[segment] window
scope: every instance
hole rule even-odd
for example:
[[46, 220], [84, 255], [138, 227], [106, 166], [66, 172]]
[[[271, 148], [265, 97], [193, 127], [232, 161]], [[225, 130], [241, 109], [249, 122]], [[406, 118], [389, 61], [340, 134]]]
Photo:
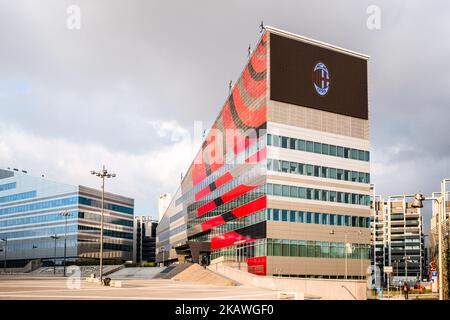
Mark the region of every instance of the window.
[[270, 146], [272, 145], [272, 136], [273, 135], [269, 134], [267, 136], [267, 145]]
[[297, 140], [299, 139], [296, 140], [297, 144], [297, 150], [304, 151], [306, 150], [306, 144], [304, 140]]
[[290, 217], [289, 221], [292, 222], [296, 222], [296, 211], [289, 211], [289, 215]]
[[295, 150], [296, 148], [296, 139], [292, 138], [290, 138], [290, 149]]
[[275, 184], [274, 186], [273, 184], [274, 189], [273, 192], [274, 190], [274, 195], [277, 196], [281, 196], [282, 194], [282, 189], [281, 185], [279, 185]]
[[328, 219], [329, 215], [325, 213], [323, 213], [322, 216], [322, 223], [323, 225], [327, 225], [328, 223]]
[[332, 225], [336, 225], [336, 215], [334, 214], [330, 214], [329, 217], [329, 224]]
[[332, 202], [336, 202], [336, 191], [330, 191], [330, 197], [329, 201]]
[[309, 152], [313, 152], [314, 150], [314, 143], [310, 141], [306, 141], [306, 151]]
[[282, 241], [280, 240], [273, 240], [273, 255], [276, 256], [281, 256], [282, 254]]
[[297, 222], [304, 223], [305, 221], [304, 216], [304, 212], [302, 211], [298, 211], [297, 214]]
[[273, 195], [273, 184], [269, 184], [271, 183], [267, 184], [266, 183], [267, 193], [269, 195]]
[[358, 150], [352, 149], [351, 150], [351, 158], [357, 160], [358, 160]]
[[314, 174], [314, 166], [310, 165], [306, 165], [306, 175], [311, 176], [315, 175]]
[[338, 226], [342, 226], [343, 224], [343, 216], [341, 215], [337, 215], [337, 224]]
[[329, 155], [330, 151], [329, 150], [329, 145], [327, 144], [322, 144], [322, 154], [327, 155]]
[[344, 148], [342, 147], [337, 147], [337, 156], [340, 157], [344, 157]]
[[304, 187], [300, 187], [298, 188], [299, 198], [305, 199], [306, 197], [306, 189]]
[[316, 153], [321, 154], [322, 152], [322, 147], [321, 143], [314, 142], [314, 153]]
[[278, 147], [280, 147], [280, 137], [276, 135], [274, 135], [272, 140], [273, 146]]
[[358, 153], [358, 160], [364, 161], [365, 159], [365, 152], [361, 150], [359, 150]]
[[330, 168], [329, 171], [329, 178], [333, 179], [337, 179], [337, 169], [333, 168]]
[[319, 213], [315, 213], [314, 216], [314, 223], [316, 224], [320, 224], [321, 220], [321, 214]]
[[350, 158], [351, 156], [351, 149], [349, 148], [344, 148], [344, 158]]
[[316, 177], [320, 177], [321, 175], [321, 167], [319, 166], [314, 166], [314, 176]]
[[344, 178], [344, 170], [342, 169], [337, 169], [337, 179], [339, 180], [343, 180]]
[[268, 159], [267, 162], [267, 170], [273, 170], [273, 161], [272, 159]]
[[283, 172], [287, 173], [289, 170], [289, 162], [287, 161], [282, 161], [282, 172]]
[[287, 210], [282, 210], [282, 221], [287, 222], [288, 220], [288, 214]]
[[281, 146], [282, 148], [286, 148], [288, 147], [289, 139], [288, 137], [282, 137], [281, 140]]
[[273, 212], [273, 219], [274, 221], [278, 221], [280, 220], [279, 217], [279, 211], [278, 209], [274, 209]]
[[307, 212], [306, 215], [307, 218], [306, 221], [309, 225], [310, 224], [312, 223], [312, 217], [313, 213], [309, 212]]
[[306, 199], [311, 200], [312, 198], [312, 189], [308, 188], [306, 188]]
[[320, 191], [321, 190], [315, 189], [314, 190], [314, 200], [321, 200]]
[[298, 198], [298, 188], [294, 186], [290, 186], [290, 197], [294, 198]]
[[283, 185], [282, 188], [282, 196], [287, 197], [289, 197], [290, 190], [289, 186]]
[[288, 256], [290, 255], [289, 246], [289, 240], [282, 240], [282, 255], [284, 256]]
[[330, 177], [329, 176], [329, 169], [326, 167], [322, 167], [321, 170], [321, 177], [326, 178]]
[[357, 182], [358, 180], [358, 172], [352, 171], [351, 174], [351, 181], [353, 182]]
[[300, 240], [298, 241], [299, 251], [299, 256], [302, 257], [306, 257], [307, 255], [307, 248], [306, 241]]
[[298, 252], [298, 248], [297, 241], [295, 240], [291, 240], [290, 243], [290, 256], [291, 256], [295, 257], [299, 255]]
[[298, 173], [298, 164], [295, 162], [290, 162], [290, 173]]
[[329, 148], [329, 155], [333, 156], [337, 156], [337, 147], [333, 145], [330, 145]]

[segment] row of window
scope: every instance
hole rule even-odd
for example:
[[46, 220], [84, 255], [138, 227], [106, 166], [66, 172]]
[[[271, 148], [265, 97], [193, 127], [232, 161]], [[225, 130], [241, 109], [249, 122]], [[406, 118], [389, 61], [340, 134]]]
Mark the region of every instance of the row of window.
[[[8, 227], [18, 225], [24, 225], [42, 223], [49, 222], [53, 222], [60, 221], [65, 219], [66, 218], [59, 213], [53, 213], [51, 214], [35, 216], [30, 216], [24, 217], [5, 220], [1, 220], [0, 223], [0, 228], [3, 227]], [[77, 216], [77, 212], [75, 211], [73, 212], [69, 212], [69, 213], [72, 217]], [[67, 218], [71, 220], [71, 217]]]
[[0, 197], [0, 203], [4, 203], [9, 202], [22, 200], [36, 197], [36, 191], [31, 191], [27, 192], [15, 194], [14, 194], [6, 196]]
[[15, 189], [16, 187], [16, 182], [11, 182], [13, 183], [1, 184], [0, 187], [0, 192], [3, 191], [9, 190], [11, 189]]
[[190, 213], [194, 210], [198, 209], [198, 208], [212, 200], [213, 200], [234, 189], [240, 185], [248, 183], [250, 180], [263, 174], [262, 167], [258, 165], [254, 165], [250, 170], [247, 169], [242, 171], [242, 173], [223, 185], [211, 192], [200, 200], [195, 202], [188, 206], [188, 213]]
[[[120, 231], [105, 229], [103, 231], [103, 235], [105, 236], [118, 238], [129, 239], [133, 239], [133, 233]], [[78, 230], [81, 231], [86, 231], [89, 233], [100, 234], [100, 229], [101, 228], [82, 225], [78, 225]]]
[[327, 167], [286, 161], [282, 160], [268, 159], [267, 162], [267, 169], [272, 171], [279, 172], [283, 172], [287, 173], [318, 177], [331, 179], [364, 183], [370, 183], [370, 174], [368, 173], [354, 171]]
[[370, 228], [370, 217], [364, 217], [348, 215], [330, 214], [326, 213], [310, 212], [287, 210], [277, 209], [273, 209], [269, 208], [267, 211], [267, 220], [279, 221], [294, 222], [312, 224], [316, 224], [336, 226], [358, 227], [361, 228]]
[[319, 189], [301, 187], [267, 183], [269, 184], [266, 184], [267, 188], [267, 195], [271, 195], [278, 196], [295, 198], [313, 200], [332, 202], [351, 204], [357, 205], [370, 206], [370, 195], [366, 195], [343, 192], [332, 191]]
[[212, 251], [211, 257], [212, 260], [223, 256], [225, 260], [237, 260], [238, 256], [242, 259], [263, 256], [277, 256], [300, 257], [318, 258], [349, 259], [369, 259], [370, 252], [370, 248], [368, 244], [349, 244], [345, 247], [345, 243], [337, 242], [298, 240], [272, 239], [269, 238], [265, 239], [260, 239], [253, 242], [242, 245], [232, 246]]
[[[104, 216], [103, 220], [106, 223], [130, 227], [133, 227], [134, 222], [131, 220], [121, 219], [116, 217]], [[90, 220], [88, 221], [95, 221], [100, 222], [101, 220], [101, 215], [97, 214], [90, 213], [84, 212], [78, 212], [78, 218]]]
[[78, 204], [78, 197], [69, 197], [71, 198], [66, 198], [46, 201], [33, 203], [0, 209], [0, 215], [12, 214], [17, 213], [31, 211], [54, 208], [58, 207], [74, 205]]
[[[134, 211], [133, 208], [109, 203], [104, 203], [104, 207], [107, 211], [108, 210], [134, 215]], [[100, 200], [96, 200], [82, 197], [79, 197], [79, 204], [82, 205], [92, 206], [94, 207], [101, 208], [102, 204]]]
[[265, 147], [265, 140], [263, 135], [259, 140], [235, 156], [233, 152], [228, 155], [224, 165], [212, 173], [202, 181], [196, 185], [191, 189], [187, 191], [175, 201], [175, 205], [177, 206], [192, 197], [196, 193], [203, 189], [210, 184], [227, 172], [228, 172], [236, 166], [236, 164], [244, 164], [246, 159], [251, 155], [255, 153]]
[[[10, 214], [31, 211], [46, 209], [65, 206], [76, 205], [78, 204], [92, 206], [99, 208], [101, 208], [101, 201], [86, 198], [82, 197], [72, 197], [70, 198], [66, 198], [33, 203], [0, 209], [0, 215]], [[105, 209], [122, 213], [133, 214], [133, 208], [127, 207], [122, 206], [109, 203], [105, 203]]]
[[[65, 233], [65, 226], [59, 226], [55, 227], [51, 227], [38, 229], [33, 229], [21, 231], [6, 232], [0, 233], [0, 238], [7, 238], [9, 239], [27, 237], [43, 237], [47, 236], [49, 237], [56, 234], [60, 235]], [[75, 233], [77, 230], [77, 224], [67, 225], [67, 233]]]
[[270, 146], [279, 147], [287, 149], [316, 153], [326, 155], [363, 161], [370, 161], [370, 156], [368, 151], [361, 150], [339, 146], [304, 140], [282, 136], [267, 134], [267, 145]]
[[197, 225], [210, 219], [211, 218], [224, 214], [255, 200], [265, 195], [264, 190], [264, 186], [261, 186], [253, 190], [242, 195], [241, 196], [221, 205], [210, 211], [194, 219], [189, 221], [189, 227]]
[[[39, 239], [36, 243], [29, 243], [31, 242], [23, 243], [22, 241], [8, 242], [8, 253], [17, 252], [26, 252], [26, 254], [31, 254], [26, 251], [37, 250], [42, 250], [44, 249], [49, 250], [49, 255], [54, 256], [54, 249], [56, 244], [57, 251], [57, 255], [62, 255], [63, 250], [60, 250], [64, 248], [64, 236], [61, 236], [56, 242], [48, 236], [48, 240], [43, 241]], [[77, 239], [68, 238], [66, 242], [66, 247], [69, 249], [77, 246]]]

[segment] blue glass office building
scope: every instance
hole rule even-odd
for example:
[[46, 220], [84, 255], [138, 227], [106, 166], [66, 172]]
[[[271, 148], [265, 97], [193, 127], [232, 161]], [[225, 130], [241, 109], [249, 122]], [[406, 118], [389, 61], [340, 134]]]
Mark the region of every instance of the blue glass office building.
[[[17, 267], [24, 265], [31, 260], [41, 259], [44, 264], [52, 264], [55, 258], [55, 240], [51, 237], [56, 235], [56, 262], [60, 263], [64, 255], [64, 240], [67, 231], [66, 255], [68, 260], [99, 259], [101, 208], [101, 191], [81, 186], [76, 186], [50, 181], [43, 178], [30, 176], [26, 173], [15, 170], [6, 170], [0, 169], [0, 233], [1, 261], [6, 257], [8, 266]], [[132, 260], [133, 242], [134, 199], [109, 193], [105, 193], [104, 229], [104, 259], [125, 260]], [[66, 218], [61, 213], [69, 213], [66, 224]]]

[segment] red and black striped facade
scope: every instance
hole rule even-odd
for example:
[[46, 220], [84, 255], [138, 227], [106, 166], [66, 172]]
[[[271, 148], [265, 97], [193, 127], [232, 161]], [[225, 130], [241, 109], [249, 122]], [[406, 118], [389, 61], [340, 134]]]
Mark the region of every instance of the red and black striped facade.
[[[264, 34], [249, 60], [240, 78], [236, 84], [207, 136], [201, 148], [182, 183], [182, 193], [193, 193], [189, 198], [184, 200], [183, 207], [187, 207], [188, 223], [188, 241], [210, 241], [211, 251], [234, 245], [236, 241], [249, 242], [265, 237], [265, 224], [257, 224], [218, 234], [214, 229], [266, 208], [267, 204], [266, 196], [264, 192], [264, 176], [260, 174], [259, 170], [265, 168], [266, 151], [265, 142], [265, 132], [267, 120], [267, 34]], [[239, 159], [238, 163], [233, 163], [235, 159]]]

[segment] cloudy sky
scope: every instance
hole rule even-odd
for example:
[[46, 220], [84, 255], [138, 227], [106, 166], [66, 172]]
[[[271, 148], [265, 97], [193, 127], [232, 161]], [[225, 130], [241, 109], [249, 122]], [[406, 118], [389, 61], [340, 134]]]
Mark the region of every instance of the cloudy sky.
[[[181, 172], [187, 169], [199, 142], [185, 137], [194, 135], [194, 121], [202, 121], [206, 128], [210, 126], [226, 98], [229, 80], [236, 80], [246, 61], [247, 47], [258, 40], [260, 22], [347, 48], [370, 55], [370, 86], [372, 157], [372, 179], [381, 195], [421, 192], [428, 194], [439, 189], [439, 180], [450, 175], [450, 92], [450, 3], [446, 1], [397, 0], [393, 1], [334, 0], [322, 1], [187, 0], [183, 1], [121, 0], [0, 0], [0, 168], [15, 167], [56, 180], [99, 188], [99, 182], [88, 173], [104, 164], [119, 176], [107, 183], [108, 190], [136, 198], [136, 213], [157, 216], [158, 194], [175, 191]], [[371, 30], [367, 26], [367, 9], [371, 4], [381, 8], [381, 30]], [[67, 29], [67, 7], [77, 5], [81, 10], [81, 29]]]

